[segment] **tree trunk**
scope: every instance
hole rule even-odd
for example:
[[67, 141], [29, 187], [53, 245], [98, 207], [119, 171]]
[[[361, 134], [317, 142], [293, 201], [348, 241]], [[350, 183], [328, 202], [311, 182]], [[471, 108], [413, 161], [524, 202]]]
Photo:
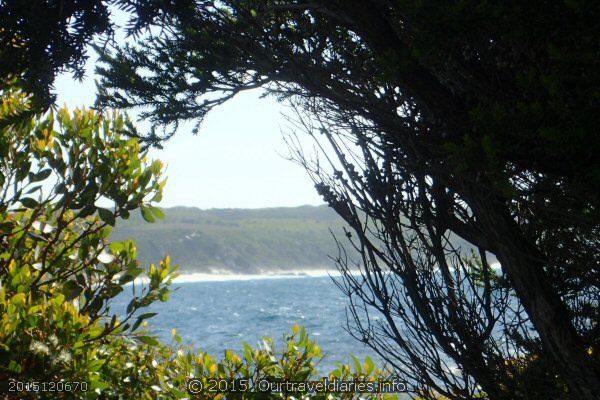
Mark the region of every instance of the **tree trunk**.
[[544, 264], [542, 257], [536, 257], [537, 249], [529, 245], [526, 239], [518, 235], [519, 229], [513, 221], [502, 215], [497, 204], [479, 205], [475, 211], [480, 224], [487, 232], [489, 242], [493, 244], [493, 251], [510, 279], [518, 297], [522, 303], [541, 339], [544, 349], [556, 361], [558, 369], [577, 399], [596, 400], [600, 399], [600, 374], [594, 367], [586, 353], [585, 347], [572, 323], [568, 309], [554, 290], [543, 268]]

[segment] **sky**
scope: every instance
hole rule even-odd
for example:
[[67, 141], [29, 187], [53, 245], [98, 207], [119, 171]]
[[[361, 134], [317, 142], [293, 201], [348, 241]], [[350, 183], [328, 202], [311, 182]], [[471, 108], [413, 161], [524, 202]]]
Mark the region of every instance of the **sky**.
[[[286, 108], [271, 98], [259, 98], [261, 90], [255, 90], [239, 94], [235, 98], [213, 110], [204, 121], [198, 134], [192, 135], [190, 126], [180, 128], [179, 132], [159, 150], [152, 150], [149, 157], [162, 160], [166, 165], [167, 183], [160, 207], [186, 206], [204, 208], [256, 208], [323, 204], [306, 173], [301, 167], [285, 158], [289, 151], [283, 139], [287, 124], [282, 114]], [[85, 80], [81, 82], [74, 80], [70, 74], [59, 75], [55, 83], [58, 105], [66, 104], [71, 108], [94, 105], [95, 89], [93, 68], [96, 58], [90, 53]], [[305, 145], [311, 145], [307, 137]], [[143, 128], [143, 122], [137, 125]]]

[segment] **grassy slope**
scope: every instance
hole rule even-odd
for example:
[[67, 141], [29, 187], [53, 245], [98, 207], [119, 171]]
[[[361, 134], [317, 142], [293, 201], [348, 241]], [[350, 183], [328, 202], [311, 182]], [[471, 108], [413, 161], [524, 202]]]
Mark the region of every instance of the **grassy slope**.
[[274, 269], [289, 269], [303, 267], [320, 267], [333, 265], [328, 256], [337, 254], [337, 249], [329, 229], [339, 234], [342, 232], [343, 221], [329, 208], [325, 206], [317, 207], [304, 206], [292, 208], [276, 208], [249, 210], [243, 209], [224, 209], [202, 210], [194, 208], [180, 207], [165, 209], [166, 220], [150, 224], [143, 221], [138, 214], [127, 221], [121, 221], [113, 231], [112, 238], [118, 240], [129, 238], [134, 239], [138, 246], [138, 253], [142, 262], [155, 262], [167, 254], [185, 270], [203, 271], [211, 267], [216, 267], [241, 272], [256, 272], [259, 268]]

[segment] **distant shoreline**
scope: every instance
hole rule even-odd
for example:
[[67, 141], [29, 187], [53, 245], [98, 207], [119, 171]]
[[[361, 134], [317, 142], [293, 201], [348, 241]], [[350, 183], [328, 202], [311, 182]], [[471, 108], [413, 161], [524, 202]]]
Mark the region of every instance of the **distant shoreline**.
[[[306, 268], [283, 270], [261, 270], [257, 273], [239, 273], [229, 270], [214, 268], [209, 268], [209, 271], [197, 272], [187, 270], [183, 270], [173, 281], [173, 283], [217, 282], [232, 281], [245, 281], [275, 279], [302, 278], [333, 277], [338, 277], [343, 276], [339, 270], [332, 268]], [[136, 283], [145, 283], [149, 280], [144, 276], [135, 280]], [[496, 271], [501, 268], [499, 263], [492, 263], [491, 268]], [[356, 270], [352, 270], [351, 275], [356, 276], [360, 275], [362, 271]]]
[[251, 273], [247, 274], [234, 272], [228, 270], [214, 269], [209, 272], [203, 272], [183, 271], [178, 277], [174, 279], [174, 283], [203, 282], [238, 281], [293, 278], [314, 277], [341, 276], [340, 272], [335, 269], [320, 268], [322, 269], [314, 268], [310, 269], [270, 270], [263, 270], [257, 273]]
[[[232, 281], [243, 281], [262, 280], [279, 279], [300, 278], [339, 277], [342, 275], [338, 270], [322, 268], [320, 269], [313, 268], [311, 269], [273, 270], [265, 270], [258, 273], [238, 273], [231, 271], [218, 269], [214, 269], [208, 272], [195, 272], [187, 270], [181, 272], [173, 281], [173, 283], [219, 282]], [[135, 284], [148, 282], [147, 276], [144, 275], [135, 279]], [[359, 271], [352, 271], [352, 275], [356, 275], [360, 273]], [[125, 285], [132, 285], [131, 281]]]

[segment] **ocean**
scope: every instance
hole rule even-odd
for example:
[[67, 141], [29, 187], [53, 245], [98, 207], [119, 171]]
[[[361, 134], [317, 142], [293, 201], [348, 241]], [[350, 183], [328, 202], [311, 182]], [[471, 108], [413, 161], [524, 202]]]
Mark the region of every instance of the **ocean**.
[[[292, 325], [297, 324], [305, 327], [309, 335], [323, 350], [325, 357], [317, 367], [322, 372], [327, 372], [335, 368], [335, 362], [351, 363], [350, 353], [362, 360], [367, 354], [377, 361], [376, 354], [345, 332], [348, 299], [331, 279], [341, 279], [321, 274], [314, 276], [265, 276], [261, 275], [241, 276], [205, 275], [197, 274], [180, 277], [172, 286], [171, 300], [164, 303], [158, 302], [140, 312], [155, 312], [159, 313], [147, 322], [159, 337], [168, 343], [172, 343], [171, 330], [175, 328], [185, 344], [199, 351], [205, 351], [220, 359], [227, 348], [243, 354], [243, 341], [257, 347], [263, 336], [270, 336], [281, 346], [284, 333], [291, 333]], [[131, 297], [131, 288], [126, 287], [125, 291], [113, 301], [113, 310], [124, 310]]]

